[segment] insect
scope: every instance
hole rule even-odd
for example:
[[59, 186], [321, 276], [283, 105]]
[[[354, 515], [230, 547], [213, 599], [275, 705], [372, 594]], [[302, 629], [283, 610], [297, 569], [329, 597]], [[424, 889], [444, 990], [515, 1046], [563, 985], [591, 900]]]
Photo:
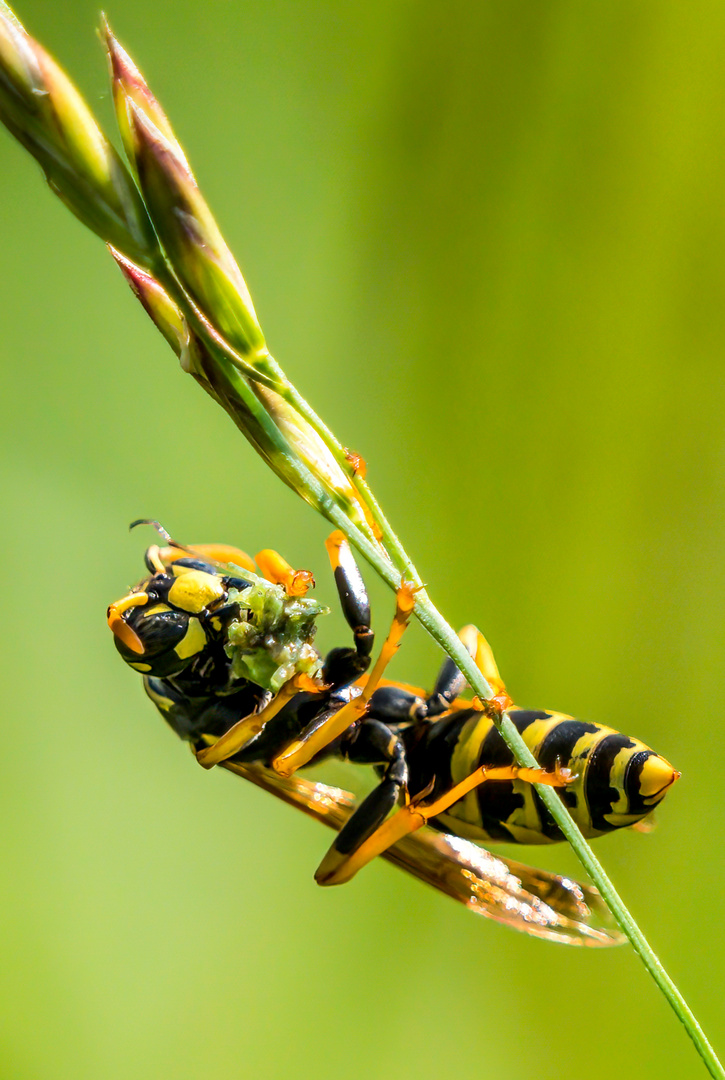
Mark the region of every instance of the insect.
[[[315, 583], [309, 571], [295, 571], [276, 551], [264, 550], [252, 560], [242, 550], [221, 545], [180, 545], [156, 522], [133, 522], [153, 525], [166, 543], [146, 550], [147, 577], [108, 609], [108, 622], [122, 658], [143, 676], [145, 691], [177, 735], [188, 742], [202, 767], [224, 766], [339, 830], [315, 875], [322, 886], [346, 882], [369, 861], [380, 854], [482, 914], [535, 935], [569, 943], [612, 944], [620, 940], [595, 889], [489, 854], [480, 842], [551, 843], [563, 838], [533, 784], [555, 786], [586, 838], [643, 822], [681, 774], [636, 738], [556, 712], [516, 708], [507, 693], [488, 643], [473, 625], [461, 630], [461, 639], [495, 692], [494, 706], [508, 714], [539, 763], [537, 769], [518, 766], [493, 721], [491, 704], [463, 699], [465, 679], [451, 659], [445, 659], [431, 694], [382, 678], [398, 646], [415, 604], [415, 588], [402, 582], [390, 631], [372, 667], [374, 639], [366, 587], [343, 534], [335, 531], [326, 542], [342, 610], [352, 633], [352, 645], [334, 648], [323, 657], [313, 647], [317, 619], [328, 610], [306, 594]], [[359, 803], [347, 792], [298, 777], [297, 770], [331, 756], [373, 766], [377, 783]]]

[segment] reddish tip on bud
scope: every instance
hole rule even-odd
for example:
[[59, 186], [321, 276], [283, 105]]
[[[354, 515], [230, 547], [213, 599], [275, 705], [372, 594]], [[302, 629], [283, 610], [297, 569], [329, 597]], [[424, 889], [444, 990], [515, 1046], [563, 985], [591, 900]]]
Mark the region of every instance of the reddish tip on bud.
[[265, 342], [242, 274], [200, 192], [185, 155], [163, 111], [136, 66], [105, 24], [103, 30], [110, 62], [117, 116], [127, 154], [135, 170], [147, 209], [174, 272], [192, 301], [218, 333], [236, 350], [252, 360], [265, 351]]
[[188, 373], [196, 370], [196, 346], [187, 322], [182, 312], [155, 278], [146, 271], [135, 264], [109, 245], [109, 249], [134, 293], [154, 323], [179, 357], [182, 369]]
[[172, 145], [176, 154], [184, 163], [186, 170], [191, 173], [184, 153], [174, 134], [167, 117], [133, 61], [112, 33], [106, 15], [102, 14], [101, 34], [106, 47], [110, 67], [112, 86], [118, 121], [124, 143], [131, 161], [133, 161], [133, 154], [126, 141], [129, 133], [129, 122], [127, 112], [128, 103], [133, 102], [151, 121], [167, 142]]

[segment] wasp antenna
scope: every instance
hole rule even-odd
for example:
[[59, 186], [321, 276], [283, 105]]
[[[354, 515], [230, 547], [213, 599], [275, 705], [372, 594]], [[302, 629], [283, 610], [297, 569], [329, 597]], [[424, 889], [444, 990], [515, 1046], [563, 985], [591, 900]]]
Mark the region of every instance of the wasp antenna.
[[137, 519], [130, 523], [129, 527], [129, 531], [141, 525], [151, 525], [159, 535], [170, 545], [176, 547], [181, 547], [181, 545], [177, 544], [159, 521], [152, 519]]
[[[161, 524], [156, 519], [138, 519], [129, 524], [129, 531], [140, 525], [151, 525], [168, 546], [193, 556], [198, 556], [194, 549], [175, 541]], [[164, 571], [164, 564], [159, 555], [159, 545], [152, 545], [147, 551], [146, 565], [152, 573]]]

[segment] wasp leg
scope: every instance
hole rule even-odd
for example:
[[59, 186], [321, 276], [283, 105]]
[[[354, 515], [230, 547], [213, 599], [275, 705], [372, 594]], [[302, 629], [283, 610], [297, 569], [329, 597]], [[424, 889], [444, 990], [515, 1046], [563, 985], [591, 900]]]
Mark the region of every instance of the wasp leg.
[[[508, 695], [490, 646], [481, 632], [474, 625], [468, 624], [459, 633], [459, 637], [474, 661], [477, 667], [493, 691], [493, 696], [484, 703], [500, 712], [512, 707], [513, 703]], [[454, 702], [463, 690], [467, 681], [453, 660], [447, 657], [441, 668], [433, 691], [426, 703], [428, 717], [435, 717], [455, 706]], [[476, 698], [474, 702], [481, 706]], [[464, 707], [470, 707], [468, 702]]]
[[403, 743], [387, 726], [379, 721], [366, 718], [348, 737], [344, 738], [340, 750], [342, 756], [355, 763], [379, 765], [385, 766], [380, 782], [365, 798], [338, 834], [324, 861], [332, 858], [338, 861], [348, 857], [360, 847], [381, 825], [407, 790], [408, 770]]
[[[467, 684], [467, 680], [451, 657], [446, 657], [441, 667], [432, 693], [426, 697], [421, 696], [422, 692], [399, 685], [384, 686], [375, 691], [370, 704], [370, 715], [385, 722], [398, 724], [412, 721], [437, 718], [452, 708], [471, 708], [471, 703], [467, 701], [454, 704]], [[490, 647], [476, 627], [470, 624], [460, 631], [459, 636], [474, 661], [480, 656], [483, 665], [482, 672], [497, 693], [505, 689], [498, 673]]]
[[320, 693], [321, 689], [305, 675], [296, 675], [281, 687], [277, 693], [261, 710], [240, 719], [212, 744], [197, 753], [197, 760], [204, 768], [208, 769], [238, 753], [254, 738], [259, 735], [270, 720], [297, 694], [302, 690], [312, 693]]
[[[446, 657], [441, 667], [433, 690], [426, 702], [426, 713], [428, 717], [436, 717], [451, 708], [455, 700], [463, 691], [467, 684], [467, 680], [451, 657]], [[463, 628], [458, 636], [475, 662], [477, 656], [478, 637], [482, 637], [475, 627], [470, 625]]]
[[323, 677], [326, 683], [335, 687], [344, 686], [354, 681], [368, 670], [375, 636], [370, 626], [371, 616], [369, 599], [365, 585], [348, 543], [342, 532], [336, 530], [328, 538], [325, 544], [332, 568], [342, 611], [347, 622], [353, 632], [354, 648], [341, 647], [330, 650], [325, 659]]
[[288, 596], [301, 597], [315, 584], [312, 572], [305, 570], [294, 570], [279, 553], [271, 549], [264, 549], [255, 555], [255, 561], [263, 576], [274, 584], [282, 584]]
[[[225, 564], [229, 563], [255, 573], [255, 566], [253, 561], [247, 553], [233, 546], [220, 544], [196, 544], [188, 546], [188, 550], [199, 555], [203, 558], [218, 563]], [[164, 561], [172, 561], [185, 556], [185, 551], [171, 548], [161, 549], [161, 556]]]
[[493, 691], [493, 696], [482, 703], [484, 709], [492, 709], [500, 714], [506, 710], [512, 708], [514, 703], [508, 694], [504, 683], [500, 675], [491, 647], [481, 632], [474, 625], [470, 624], [461, 629], [459, 636], [474, 660], [476, 666], [486, 680]]
[[467, 681], [455, 663], [450, 657], [446, 657], [441, 668], [433, 690], [426, 702], [426, 709], [428, 717], [436, 717], [450, 709], [454, 701], [462, 693]]
[[411, 724], [409, 723], [427, 719], [427, 704], [424, 696], [402, 686], [393, 684], [379, 687], [373, 694], [370, 700], [368, 714], [371, 719], [377, 719], [389, 725]]
[[[432, 693], [427, 697], [423, 714], [428, 718], [435, 718], [452, 708], [462, 707], [469, 708], [471, 703], [467, 701], [456, 705], [456, 700], [461, 694], [467, 684], [467, 680], [456, 664], [450, 657], [446, 657], [441, 667]], [[481, 672], [492, 687], [496, 700], [502, 702], [498, 695], [505, 694], [505, 688], [499, 674], [497, 666], [488, 642], [474, 625], [467, 625], [460, 631], [458, 636]]]
[[336, 713], [326, 718], [322, 723], [314, 721], [287, 747], [272, 761], [272, 767], [280, 776], [287, 777], [306, 764], [364, 715], [368, 708], [370, 700], [380, 681], [387, 665], [396, 651], [411, 615], [415, 602], [415, 587], [404, 581], [396, 593], [396, 611], [390, 630], [376, 662], [360, 694], [349, 701]]
[[496, 767], [480, 767], [467, 778], [430, 803], [424, 801], [425, 793], [401, 808], [387, 820], [356, 849], [347, 854], [340, 854], [333, 846], [327, 853], [316, 874], [316, 881], [322, 885], [332, 885], [346, 883], [367, 863], [404, 837], [416, 831], [441, 814], [470, 791], [484, 782], [494, 780], [518, 780], [552, 786], [564, 786], [573, 780], [570, 770], [557, 767], [552, 771], [513, 765]]
[[256, 569], [254, 563], [248, 554], [233, 546], [216, 544], [202, 544], [183, 546], [168, 546], [150, 545], [145, 554], [145, 563], [151, 573], [165, 572], [171, 564], [190, 555], [197, 555], [202, 559], [213, 563], [232, 564], [241, 568], [255, 573]]

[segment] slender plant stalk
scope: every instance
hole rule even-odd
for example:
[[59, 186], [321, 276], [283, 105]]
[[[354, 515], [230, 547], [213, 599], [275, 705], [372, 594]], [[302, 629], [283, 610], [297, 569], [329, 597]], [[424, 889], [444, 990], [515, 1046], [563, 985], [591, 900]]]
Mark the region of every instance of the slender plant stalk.
[[[244, 279], [203, 198], [170, 123], [133, 62], [104, 25], [118, 125], [130, 167], [126, 167], [98, 127], [88, 107], [54, 60], [29, 36], [4, 1], [0, 0], [0, 120], [42, 166], [51, 188], [82, 222], [106, 241], [138, 299], [179, 358], [181, 365], [227, 412], [261, 456], [288, 485], [342, 531], [387, 584], [395, 590], [403, 578], [420, 586], [421, 576], [382, 511], [355, 460], [303, 398], [268, 351]], [[693, 1014], [632, 917], [560, 799], [550, 786], [536, 785], [540, 797], [602, 895], [617, 922], [686, 1029], [711, 1076], [725, 1080], [725, 1071]], [[421, 586], [414, 611], [421, 624], [453, 660], [482, 702], [494, 693], [462, 643]], [[532, 767], [538, 764], [506, 713], [495, 722], [519, 764]]]

